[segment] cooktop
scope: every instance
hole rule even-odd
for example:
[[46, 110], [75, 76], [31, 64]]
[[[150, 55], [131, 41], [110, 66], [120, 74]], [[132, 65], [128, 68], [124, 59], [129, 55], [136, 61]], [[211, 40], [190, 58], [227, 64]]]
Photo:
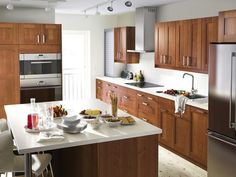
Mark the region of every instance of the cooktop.
[[155, 84], [147, 82], [135, 82], [133, 83], [125, 83], [125, 84], [137, 87], [141, 88], [145, 88], [158, 87], [164, 87], [161, 85]]

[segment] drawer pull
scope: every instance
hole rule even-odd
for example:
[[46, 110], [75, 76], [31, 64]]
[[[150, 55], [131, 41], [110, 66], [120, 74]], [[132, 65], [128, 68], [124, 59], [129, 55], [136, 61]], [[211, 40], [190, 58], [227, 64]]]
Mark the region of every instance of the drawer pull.
[[96, 88], [101, 89], [101, 87], [99, 86]]
[[148, 106], [148, 103], [144, 102], [141, 103], [145, 106]]
[[111, 84], [106, 84], [107, 87], [111, 86], [109, 85]]
[[113, 86], [113, 88], [117, 89], [117, 86]]
[[148, 122], [148, 120], [144, 118], [141, 118], [143, 121]]
[[150, 100], [152, 100], [154, 99], [150, 97], [146, 97]]
[[142, 95], [141, 94], [137, 94], [137, 96], [142, 97]]
[[128, 97], [127, 96], [123, 96], [124, 99], [128, 99]]

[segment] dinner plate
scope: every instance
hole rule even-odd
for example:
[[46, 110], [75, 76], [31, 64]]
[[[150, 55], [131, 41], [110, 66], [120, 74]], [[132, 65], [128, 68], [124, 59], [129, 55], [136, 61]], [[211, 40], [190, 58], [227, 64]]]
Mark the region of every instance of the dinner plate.
[[53, 122], [50, 127], [37, 126], [39, 127], [36, 129], [29, 129], [26, 124], [24, 127], [26, 132], [31, 133], [36, 133], [49, 131], [53, 130], [56, 126], [55, 122], [54, 124]]
[[68, 126], [62, 123], [57, 124], [57, 126], [58, 128], [63, 130], [64, 132], [74, 134], [79, 133], [85, 129], [87, 128], [87, 123], [85, 122], [81, 122], [75, 126]]

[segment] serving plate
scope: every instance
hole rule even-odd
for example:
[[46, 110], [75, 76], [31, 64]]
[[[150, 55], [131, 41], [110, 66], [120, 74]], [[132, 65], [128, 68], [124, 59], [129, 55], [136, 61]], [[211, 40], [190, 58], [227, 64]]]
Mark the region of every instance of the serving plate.
[[87, 123], [85, 122], [81, 122], [75, 126], [68, 126], [62, 123], [57, 124], [57, 126], [58, 128], [63, 130], [64, 132], [72, 134], [80, 133], [82, 131], [87, 128]]

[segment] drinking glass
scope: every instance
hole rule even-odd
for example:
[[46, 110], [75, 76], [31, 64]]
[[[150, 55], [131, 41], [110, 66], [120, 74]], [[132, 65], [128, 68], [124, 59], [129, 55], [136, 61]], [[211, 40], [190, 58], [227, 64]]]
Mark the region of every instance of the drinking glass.
[[45, 118], [44, 123], [47, 128], [50, 128], [52, 126], [53, 122], [53, 112], [54, 114], [52, 105], [48, 104], [45, 104], [45, 109], [44, 107], [45, 111]]

